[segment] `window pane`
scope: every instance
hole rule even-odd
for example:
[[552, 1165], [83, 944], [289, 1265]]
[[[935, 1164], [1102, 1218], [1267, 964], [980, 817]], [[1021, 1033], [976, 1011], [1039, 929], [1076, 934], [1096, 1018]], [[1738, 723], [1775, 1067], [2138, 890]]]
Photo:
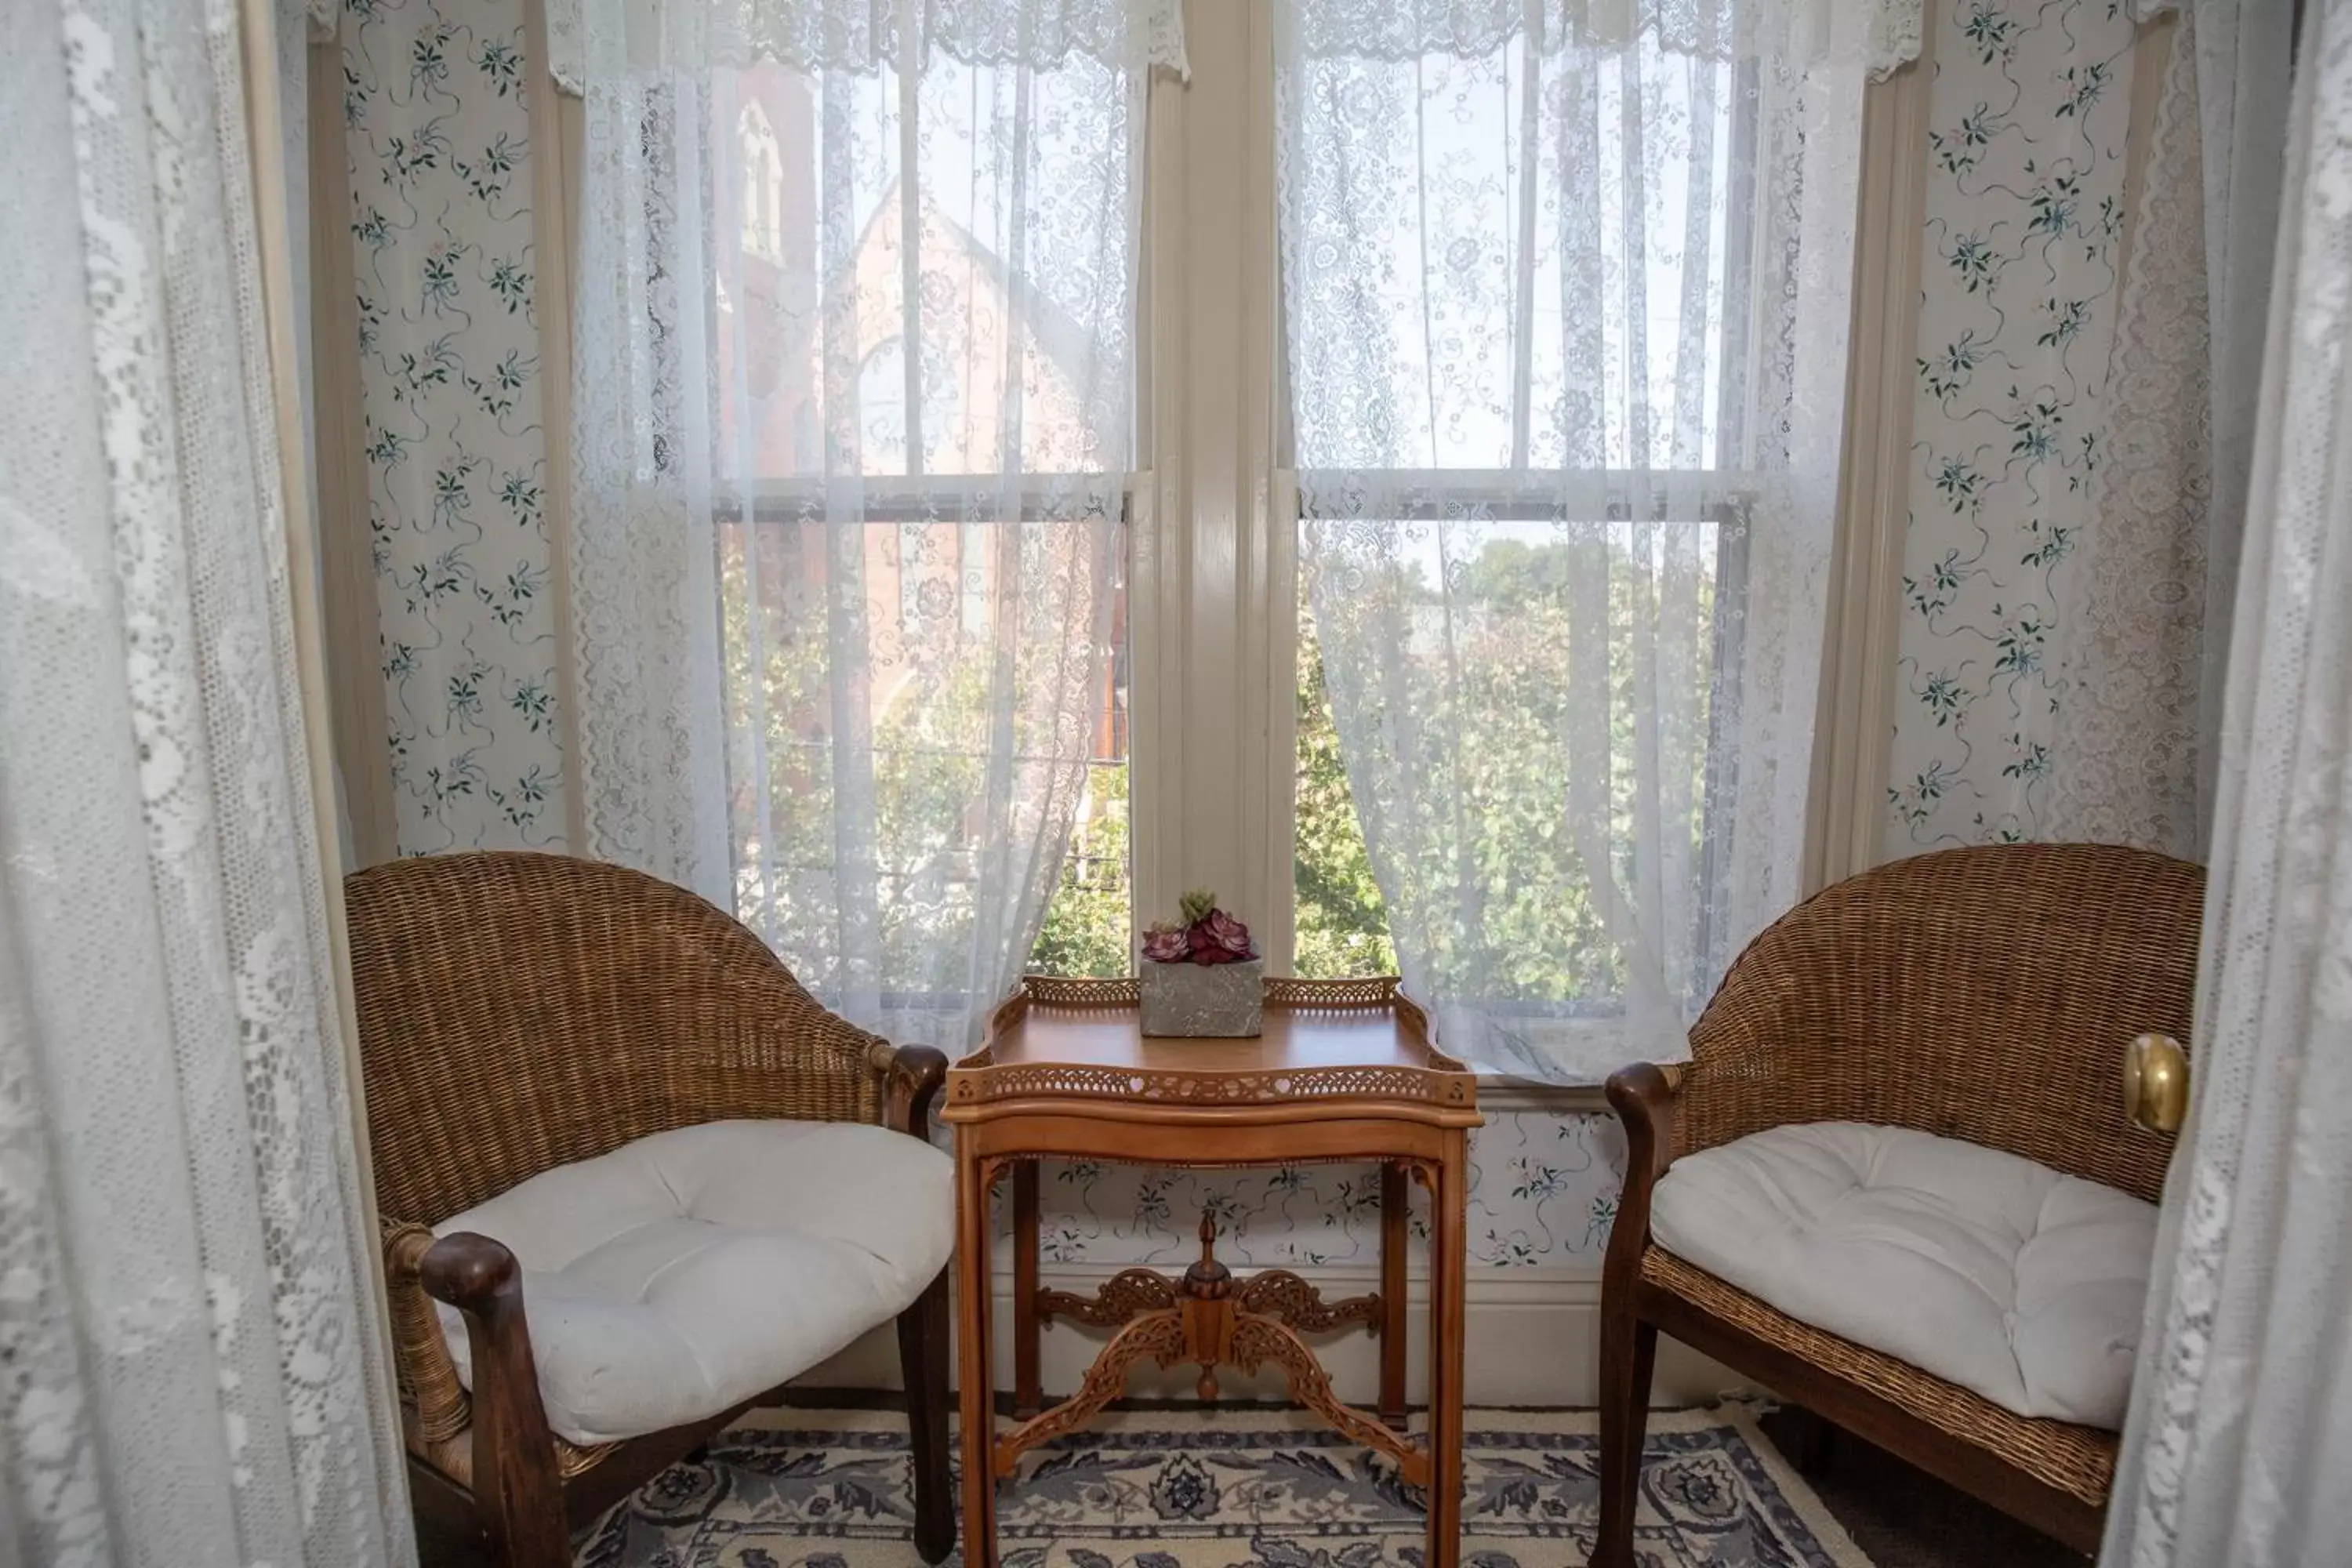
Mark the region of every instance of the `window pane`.
[[1300, 469], [1703, 470], [1748, 467], [1744, 443], [1755, 267], [1748, 252], [1752, 206], [1752, 68], [1668, 51], [1646, 33], [1633, 44], [1531, 53], [1517, 37], [1482, 56], [1296, 58], [1286, 68], [1290, 128], [1283, 239]]
[[[1108, 652], [1123, 636], [1117, 590], [1132, 434], [1136, 94], [1128, 70], [1077, 51], [1047, 66], [974, 63], [925, 50], [920, 76], [765, 62], [713, 76], [698, 138], [676, 137], [678, 168], [707, 174], [703, 203], [658, 180], [647, 211], [709, 245], [704, 293], [672, 268], [646, 274], [648, 341], [656, 361], [649, 462], [719, 520], [719, 668], [738, 910], [827, 1005], [896, 1038], [960, 1046], [1025, 965], [1042, 923], [1052, 967], [1125, 969], [1124, 675]], [[667, 97], [648, 112], [649, 146], [667, 125]]]
[[1129, 771], [1129, 668], [1124, 584], [1114, 598], [1113, 647], [1098, 703], [1094, 756], [1060, 880], [1027, 967], [1032, 973], [1069, 976], [1125, 976], [1133, 972], [1132, 908]]
[[[894, 70], [801, 72], [772, 61], [719, 75], [711, 103], [719, 233], [740, 237], [714, 259], [718, 437], [729, 467], [763, 478], [1087, 472], [1126, 446], [1129, 386], [1101, 381], [1099, 364], [1126, 360], [1130, 331], [1123, 289], [1107, 286], [1104, 272], [1126, 262], [1125, 202], [1066, 201], [1040, 184], [1063, 165], [1089, 166], [1125, 140], [1129, 101], [1120, 71], [1076, 55], [1049, 72], [971, 65], [937, 57], [910, 89]], [[910, 108], [917, 119], [916, 163], [904, 163], [903, 119]], [[1123, 179], [1093, 194], [1125, 197]]]
[[1384, 904], [1373, 875], [1335, 730], [1312, 612], [1302, 586], [1299, 608], [1296, 821], [1294, 974], [1309, 978], [1339, 978], [1397, 973]]
[[1539, 7], [1519, 27], [1463, 28], [1454, 10], [1288, 0], [1295, 24], [1276, 34], [1277, 198], [1302, 577], [1312, 598], [1332, 721], [1401, 970], [1456, 1054], [1500, 1068], [1591, 1083], [1631, 1059], [1679, 1060], [1691, 1018], [1738, 947], [1796, 890], [1846, 363], [1863, 72], [1825, 37], [1657, 7], [1619, 28], [1554, 27]]
[[[1718, 943], [1711, 826], [1727, 760], [1721, 718], [1737, 705], [1745, 530], [1737, 516], [1686, 524], [1496, 520], [1454, 504], [1444, 518], [1379, 519], [1381, 552], [1358, 549], [1361, 522], [1304, 521], [1301, 547], [1346, 587], [1331, 596], [1321, 626], [1302, 605], [1297, 911], [1302, 972], [1313, 918], [1355, 931], [1376, 921], [1385, 953], [1391, 910], [1349, 900], [1349, 870], [1377, 865], [1389, 899], [1424, 921], [1398, 934], [1419, 942], [1416, 984], [1479, 998], [1490, 1016], [1528, 1031], [1538, 1018], [1584, 1019], [1620, 1013], [1634, 979], [1605, 919], [1605, 901], [1643, 885], [1692, 889], [1646, 920], [1645, 950], [1680, 1007], [1702, 1000]], [[1332, 649], [1354, 669], [1336, 725], [1318, 657]], [[1380, 793], [1360, 812], [1339, 763], [1344, 759]]]

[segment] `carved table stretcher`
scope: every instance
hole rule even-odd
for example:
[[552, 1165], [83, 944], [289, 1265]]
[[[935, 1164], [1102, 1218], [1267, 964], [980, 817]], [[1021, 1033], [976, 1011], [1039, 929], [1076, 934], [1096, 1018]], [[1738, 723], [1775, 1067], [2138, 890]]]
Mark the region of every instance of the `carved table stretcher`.
[[[1426, 1015], [1389, 979], [1323, 982], [1267, 978], [1263, 1037], [1244, 1039], [1152, 1038], [1139, 1033], [1136, 981], [1031, 978], [992, 1017], [985, 1044], [950, 1070], [941, 1120], [955, 1129], [958, 1200], [957, 1285], [966, 1568], [996, 1568], [995, 1492], [1025, 1451], [1083, 1425], [1119, 1394], [1136, 1363], [1199, 1364], [1202, 1397], [1216, 1397], [1216, 1366], [1279, 1367], [1293, 1398], [1345, 1435], [1389, 1455], [1429, 1500], [1429, 1568], [1454, 1568], [1459, 1560], [1467, 1133], [1480, 1122], [1473, 1073], [1429, 1044]], [[1044, 1157], [1199, 1167], [1331, 1162], [1378, 1163], [1383, 1171], [1381, 1292], [1330, 1304], [1297, 1274], [1271, 1269], [1241, 1279], [1215, 1259], [1213, 1222], [1202, 1215], [1201, 1258], [1180, 1277], [1127, 1268], [1091, 1298], [1038, 1288], [1035, 1162]], [[1404, 1435], [1405, 1193], [1413, 1179], [1431, 1194], [1431, 1322], [1428, 1431], [1418, 1441]], [[991, 1191], [1008, 1170], [1014, 1175], [1015, 1424], [999, 1432], [992, 1403]], [[1341, 1404], [1300, 1331], [1317, 1331], [1358, 1321], [1382, 1337], [1379, 1415]], [[1055, 1315], [1117, 1329], [1071, 1397], [1041, 1411], [1036, 1348], [1040, 1322]]]

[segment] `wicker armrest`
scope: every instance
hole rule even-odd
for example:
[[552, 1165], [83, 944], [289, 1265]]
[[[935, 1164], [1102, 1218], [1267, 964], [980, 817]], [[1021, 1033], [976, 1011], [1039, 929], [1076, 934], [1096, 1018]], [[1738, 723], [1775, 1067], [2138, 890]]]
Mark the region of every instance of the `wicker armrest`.
[[424, 1260], [436, 1245], [435, 1234], [424, 1225], [386, 1218], [382, 1226], [387, 1300], [394, 1336], [394, 1362], [403, 1402], [415, 1409], [414, 1438], [424, 1446], [443, 1443], [463, 1431], [471, 1420], [470, 1402], [447, 1349], [438, 1314], [422, 1281]]
[[949, 1061], [943, 1053], [933, 1047], [922, 1046], [899, 1047], [877, 1040], [868, 1053], [868, 1065], [881, 1081], [882, 1124], [898, 1131], [928, 1140], [930, 1111], [944, 1082]]
[[1608, 1247], [1608, 1269], [1626, 1271], [1629, 1279], [1648, 1243], [1651, 1199], [1656, 1181], [1671, 1164], [1678, 1151], [1677, 1123], [1682, 1107], [1683, 1068], [1641, 1063], [1622, 1069], [1608, 1079], [1605, 1091], [1623, 1127], [1627, 1142], [1626, 1170]]

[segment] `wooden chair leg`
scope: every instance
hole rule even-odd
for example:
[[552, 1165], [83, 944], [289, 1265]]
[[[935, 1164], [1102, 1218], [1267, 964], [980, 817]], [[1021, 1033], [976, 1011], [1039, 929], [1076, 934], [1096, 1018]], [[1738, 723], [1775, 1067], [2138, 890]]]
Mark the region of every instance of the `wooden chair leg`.
[[953, 1550], [956, 1535], [956, 1500], [950, 1478], [949, 1348], [950, 1279], [946, 1269], [897, 1321], [910, 1438], [916, 1514], [915, 1546], [925, 1563], [939, 1564]]
[[1590, 1568], [1634, 1568], [1633, 1532], [1657, 1336], [1655, 1326], [1636, 1318], [1630, 1304], [1603, 1298], [1600, 1364], [1600, 1496], [1597, 1531]]

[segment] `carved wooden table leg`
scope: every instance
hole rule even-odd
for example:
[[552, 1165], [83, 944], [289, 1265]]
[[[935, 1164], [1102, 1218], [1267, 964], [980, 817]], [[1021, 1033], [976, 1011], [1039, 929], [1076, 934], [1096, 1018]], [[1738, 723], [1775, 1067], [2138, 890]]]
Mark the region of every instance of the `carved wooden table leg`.
[[[1431, 1043], [1429, 1014], [1388, 979], [1265, 981], [1263, 1034], [1196, 1047], [1142, 1033], [1136, 979], [1069, 980], [1031, 976], [991, 1015], [982, 1046], [950, 1068], [939, 1116], [957, 1135], [966, 1568], [997, 1568], [995, 1478], [1014, 1471], [1020, 1454], [1076, 1427], [1118, 1396], [1137, 1363], [1200, 1366], [1200, 1393], [1214, 1397], [1218, 1366], [1282, 1366], [1291, 1399], [1395, 1462], [1403, 1482], [1431, 1494], [1432, 1538], [1424, 1568], [1460, 1568], [1465, 1131], [1480, 1125], [1475, 1074]], [[1049, 1157], [1202, 1168], [1328, 1162], [1382, 1167], [1380, 1291], [1327, 1303], [1308, 1281], [1283, 1269], [1236, 1279], [1214, 1258], [1213, 1226], [1204, 1227], [1202, 1258], [1180, 1279], [1129, 1268], [1088, 1295], [1040, 1289], [1038, 1159]], [[1400, 1419], [1404, 1410], [1407, 1206], [1412, 1179], [1428, 1184], [1433, 1199], [1429, 1440], [1412, 1441], [1394, 1421], [1339, 1401], [1306, 1337], [1358, 1321], [1381, 1334], [1379, 1411]], [[1011, 1205], [1016, 1239], [1013, 1395], [1024, 1411], [1044, 1404], [1037, 1331], [1057, 1316], [1117, 1330], [1071, 1398], [995, 1432], [990, 1343], [990, 1182], [1008, 1164], [1017, 1172]]]
[[1430, 1543], [1427, 1568], [1458, 1568], [1462, 1531], [1467, 1163], [1466, 1134], [1457, 1130], [1446, 1133], [1444, 1156], [1432, 1174], [1431, 1300], [1431, 1351], [1429, 1373]]
[[1137, 1268], [1121, 1270], [1091, 1297], [1061, 1290], [1041, 1289], [1038, 1298], [1038, 1316], [1042, 1323], [1064, 1317], [1096, 1327], [1117, 1328], [1146, 1310], [1174, 1306], [1176, 1300], [1176, 1285], [1152, 1269]]
[[962, 1562], [965, 1568], [996, 1568], [992, 1386], [990, 1316], [992, 1233], [989, 1196], [997, 1161], [976, 1158], [960, 1148], [957, 1176], [958, 1233], [956, 1257], [960, 1341], [958, 1370], [963, 1498]]
[[1039, 1161], [1024, 1158], [1014, 1163], [1013, 1173], [1014, 1416], [1024, 1420], [1037, 1415], [1044, 1404], [1040, 1370], [1039, 1256]]
[[1266, 1270], [1240, 1282], [1214, 1255], [1214, 1220], [1205, 1213], [1200, 1224], [1201, 1256], [1177, 1282], [1139, 1268], [1120, 1273], [1094, 1300], [1052, 1291], [1041, 1298], [1044, 1312], [1068, 1314], [1097, 1324], [1125, 1323], [1090, 1366], [1076, 1394], [1016, 1426], [992, 1444], [992, 1468], [1001, 1478], [1013, 1475], [1021, 1454], [1081, 1426], [1121, 1392], [1133, 1367], [1148, 1356], [1167, 1367], [1187, 1360], [1201, 1367], [1196, 1391], [1205, 1402], [1218, 1398], [1217, 1366], [1229, 1363], [1253, 1373], [1269, 1361], [1283, 1369], [1290, 1399], [1314, 1412], [1338, 1431], [1392, 1457], [1408, 1484], [1427, 1488], [1432, 1475], [1432, 1454], [1388, 1424], [1341, 1402], [1300, 1331], [1321, 1331], [1349, 1322], [1376, 1323], [1383, 1310], [1380, 1297], [1363, 1296], [1325, 1304], [1311, 1283], [1286, 1270]]
[[1021, 1453], [1079, 1427], [1122, 1393], [1131, 1369], [1148, 1355], [1165, 1367], [1187, 1358], [1186, 1322], [1181, 1309], [1164, 1309], [1145, 1313], [1126, 1325], [1097, 1355], [1075, 1394], [1017, 1426], [991, 1445], [991, 1452], [975, 1462], [970, 1444], [966, 1446], [966, 1465], [979, 1463], [986, 1472], [1001, 1478], [1013, 1475]]
[[1405, 1166], [1397, 1161], [1383, 1162], [1381, 1176], [1381, 1241], [1380, 1293], [1384, 1312], [1379, 1325], [1381, 1366], [1378, 1410], [1384, 1423], [1402, 1430], [1406, 1417], [1407, 1221], [1410, 1184]]
[[1220, 1391], [1215, 1373], [1218, 1364], [1231, 1360], [1235, 1314], [1231, 1270], [1214, 1257], [1215, 1226], [1213, 1217], [1205, 1212], [1199, 1225], [1202, 1256], [1186, 1270], [1180, 1286], [1185, 1327], [1186, 1354], [1201, 1367], [1195, 1392], [1203, 1402], [1215, 1402]]

